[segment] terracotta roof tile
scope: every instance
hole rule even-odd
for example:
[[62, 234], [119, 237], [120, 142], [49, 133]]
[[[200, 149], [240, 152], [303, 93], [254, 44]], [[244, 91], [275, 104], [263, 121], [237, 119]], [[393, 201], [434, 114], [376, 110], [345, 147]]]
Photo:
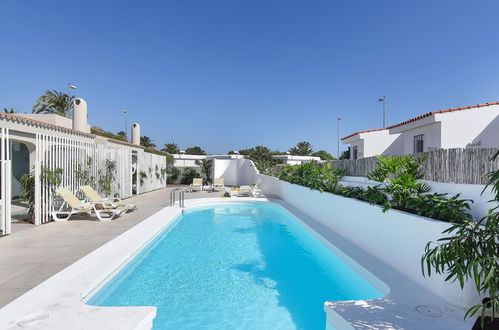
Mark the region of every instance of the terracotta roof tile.
[[67, 128], [62, 126], [49, 123], [25, 117], [10, 113], [0, 112], [0, 117], [6, 118], [14, 121], [31, 124], [35, 125], [54, 129], [74, 134], [77, 134], [95, 138], [96, 137], [100, 137], [107, 140], [117, 143], [133, 146], [134, 147], [143, 148], [142, 146], [138, 146], [130, 142], [102, 136], [96, 134], [88, 133], [83, 132]]
[[342, 138], [340, 139], [343, 140], [344, 140], [351, 137], [359, 134], [372, 132], [385, 130], [389, 128], [379, 128], [377, 129], [366, 130], [362, 131], [356, 132]]
[[483, 107], [495, 105], [499, 105], [499, 102], [491, 102], [489, 103], [479, 104], [468, 106], [452, 108], [439, 110], [430, 112], [394, 125], [388, 127], [388, 129], [398, 127], [430, 116], [441, 113], [453, 112], [455, 111], [468, 110]]
[[92, 136], [92, 134], [87, 133], [71, 129], [58, 125], [47, 123], [42, 121], [29, 118], [10, 113], [0, 112], [0, 117], [2, 117], [16, 121], [35, 125], [54, 129], [71, 133], [75, 134], [79, 134], [88, 136]]

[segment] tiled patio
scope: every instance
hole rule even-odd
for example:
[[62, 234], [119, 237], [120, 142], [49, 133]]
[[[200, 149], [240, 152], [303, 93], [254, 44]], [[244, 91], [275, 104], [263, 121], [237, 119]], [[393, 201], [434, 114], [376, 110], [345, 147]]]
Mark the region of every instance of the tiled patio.
[[[0, 238], [0, 308], [79, 259], [127, 230], [169, 204], [170, 190], [176, 187], [170, 187], [130, 198], [131, 202], [137, 203], [138, 209], [110, 222], [99, 222], [87, 217], [77, 217], [67, 222], [51, 222], [43, 225], [37, 226], [22, 222], [13, 223], [13, 234]], [[222, 196], [222, 192], [189, 192], [185, 194], [185, 199]]]

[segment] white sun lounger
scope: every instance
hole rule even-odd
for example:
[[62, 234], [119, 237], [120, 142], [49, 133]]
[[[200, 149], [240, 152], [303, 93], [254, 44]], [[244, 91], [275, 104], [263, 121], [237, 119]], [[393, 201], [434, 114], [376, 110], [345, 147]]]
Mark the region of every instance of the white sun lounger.
[[244, 185], [239, 188], [238, 196], [244, 195], [242, 196], [249, 195], [250, 195], [254, 197], [259, 197], [262, 195], [262, 191], [261, 190], [258, 186], [262, 181], [261, 179], [258, 179], [256, 182], [251, 185]]
[[[64, 188], [60, 188], [55, 192], [63, 198], [64, 202], [58, 211], [53, 211], [52, 214], [54, 221], [67, 221], [73, 214], [82, 214], [95, 215], [99, 221], [110, 221], [116, 216], [120, 216], [127, 211], [122, 207], [111, 207], [113, 208], [106, 207], [102, 204], [86, 202], [80, 200], [70, 191]], [[70, 211], [63, 211], [66, 207]]]
[[103, 206], [109, 208], [116, 207], [122, 207], [129, 211], [136, 209], [136, 204], [132, 203], [128, 203], [123, 201], [119, 198], [102, 198], [92, 187], [87, 185], [88, 186], [81, 186], [80, 189], [85, 195], [88, 201], [92, 203], [99, 203], [105, 205]]

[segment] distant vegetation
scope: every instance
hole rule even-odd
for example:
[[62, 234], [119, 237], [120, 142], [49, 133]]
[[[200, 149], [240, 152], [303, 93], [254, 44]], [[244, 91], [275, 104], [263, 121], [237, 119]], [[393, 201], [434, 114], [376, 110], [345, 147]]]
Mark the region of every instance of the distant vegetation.
[[165, 147], [161, 149], [163, 151], [170, 154], [178, 154], [180, 150], [178, 145], [174, 143], [167, 143], [163, 146]]
[[91, 133], [97, 135], [104, 137], [113, 139], [118, 140], [125, 141], [125, 137], [108, 131], [106, 131], [101, 128], [96, 126], [92, 126], [91, 129]]

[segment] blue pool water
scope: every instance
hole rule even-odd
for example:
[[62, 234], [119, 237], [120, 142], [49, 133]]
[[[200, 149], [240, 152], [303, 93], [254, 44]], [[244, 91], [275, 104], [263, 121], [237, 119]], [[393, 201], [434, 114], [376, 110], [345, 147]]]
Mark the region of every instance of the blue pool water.
[[153, 305], [157, 307], [157, 316], [154, 321], [154, 329], [325, 329], [325, 313], [322, 304], [328, 300], [344, 300], [377, 298], [383, 295], [320, 243], [283, 208], [269, 203], [242, 203], [238, 204], [224, 204], [189, 210], [169, 229], [164, 232], [119, 273], [89, 300], [88, 304], [104, 306], [140, 306]]

